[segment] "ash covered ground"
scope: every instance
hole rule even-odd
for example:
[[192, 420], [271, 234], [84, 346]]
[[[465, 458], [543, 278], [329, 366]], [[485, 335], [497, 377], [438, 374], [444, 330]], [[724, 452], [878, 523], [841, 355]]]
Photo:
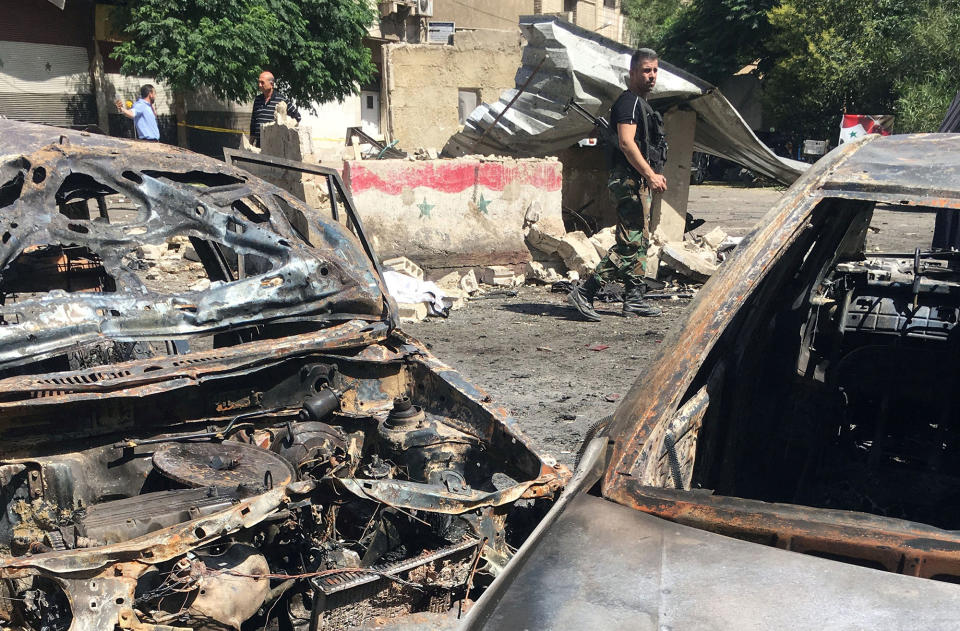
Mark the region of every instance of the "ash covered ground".
[[[471, 300], [447, 319], [430, 318], [422, 323], [402, 325], [405, 331], [423, 340], [441, 360], [457, 369], [513, 414], [538, 448], [571, 466], [584, 434], [591, 424], [612, 413], [644, 368], [659, 351], [667, 332], [686, 316], [691, 299], [659, 300], [665, 314], [659, 318], [621, 318], [619, 303], [597, 303], [600, 312], [608, 314], [600, 324], [576, 320], [562, 293], [551, 293], [549, 287], [520, 286], [516, 297], [487, 297]], [[697, 232], [701, 234], [719, 225], [730, 235], [743, 236], [783, 195], [782, 189], [703, 185], [691, 187], [689, 211], [707, 221]], [[914, 247], [928, 247], [933, 230], [934, 214], [893, 208], [876, 210], [868, 237], [867, 251], [912, 252]]]

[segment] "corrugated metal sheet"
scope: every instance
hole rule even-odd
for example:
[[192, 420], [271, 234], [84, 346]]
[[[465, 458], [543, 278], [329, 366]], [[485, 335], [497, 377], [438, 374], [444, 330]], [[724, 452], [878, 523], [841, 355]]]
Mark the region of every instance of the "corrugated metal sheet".
[[90, 94], [76, 94], [72, 95], [58, 94], [54, 95], [50, 94], [20, 93], [15, 94], [0, 92], [0, 115], [13, 120], [69, 127], [97, 124], [97, 111], [94, 97]]
[[[550, 16], [523, 16], [519, 24], [527, 40], [516, 79], [517, 88], [504, 91], [497, 103], [480, 105], [469, 116], [462, 130], [451, 137], [444, 149], [446, 154], [455, 156], [481, 152], [524, 157], [550, 154], [571, 146], [593, 132], [593, 124], [564, 108], [571, 99], [596, 116], [609, 116], [610, 106], [623, 91], [633, 49], [598, 34]], [[777, 156], [760, 141], [738, 113], [715, 87], [661, 60], [657, 84], [649, 96], [651, 104], [662, 110], [682, 102], [698, 114], [693, 148], [731, 160], [763, 175], [784, 183], [793, 182], [809, 165]], [[526, 91], [517, 94], [530, 78]]]
[[89, 71], [88, 49], [82, 47], [5, 41], [0, 41], [0, 114], [11, 119], [62, 126], [76, 126], [97, 123], [96, 108]]
[[0, 92], [9, 93], [45, 93], [49, 94], [80, 93], [91, 93], [88, 50], [82, 47], [7, 41], [0, 41], [0, 59], [2, 63], [0, 70]]

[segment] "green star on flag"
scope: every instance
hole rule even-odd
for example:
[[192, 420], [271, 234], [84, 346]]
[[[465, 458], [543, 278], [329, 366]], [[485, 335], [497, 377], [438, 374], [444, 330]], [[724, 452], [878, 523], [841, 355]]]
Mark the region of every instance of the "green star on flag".
[[485, 214], [489, 214], [487, 209], [491, 201], [484, 198], [482, 194], [481, 194], [479, 199], [477, 203], [478, 208], [481, 212]]
[[426, 199], [424, 198], [423, 203], [416, 205], [420, 209], [420, 213], [421, 218], [426, 217], [431, 217], [430, 213], [433, 208], [435, 208], [435, 205], [428, 204]]

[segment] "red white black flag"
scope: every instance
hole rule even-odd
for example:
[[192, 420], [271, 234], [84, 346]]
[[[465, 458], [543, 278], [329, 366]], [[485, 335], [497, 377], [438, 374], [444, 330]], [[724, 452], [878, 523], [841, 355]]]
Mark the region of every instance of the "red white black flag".
[[854, 114], [848, 115], [844, 114], [842, 118], [839, 144], [860, 138], [871, 133], [878, 134], [886, 136], [891, 134], [894, 118], [892, 115], [858, 115]]

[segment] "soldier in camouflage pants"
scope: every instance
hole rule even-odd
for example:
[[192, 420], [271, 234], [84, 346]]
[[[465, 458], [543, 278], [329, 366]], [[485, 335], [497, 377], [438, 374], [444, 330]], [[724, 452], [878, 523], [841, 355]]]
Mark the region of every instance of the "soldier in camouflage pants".
[[616, 243], [583, 284], [573, 288], [567, 298], [583, 320], [598, 322], [602, 318], [593, 307], [593, 302], [604, 281], [620, 280], [624, 285], [623, 316], [659, 316], [662, 310], [643, 298], [648, 286], [645, 281], [648, 241], [644, 228], [645, 217], [651, 205], [651, 193], [662, 193], [668, 188], [662, 171], [666, 158], [667, 145], [661, 116], [645, 101], [655, 84], [658, 70], [658, 56], [654, 50], [638, 49], [631, 58], [628, 87], [614, 103], [611, 109], [610, 126], [616, 132], [614, 137], [606, 140], [610, 170], [608, 187], [617, 206]]
[[649, 213], [651, 198], [650, 193], [643, 181], [622, 169], [616, 169], [609, 175], [608, 188], [616, 204], [618, 217], [616, 229], [616, 243], [596, 267], [594, 273], [604, 281], [617, 281], [634, 284], [642, 284], [646, 269], [646, 256], [649, 243], [644, 231], [645, 226], [644, 222]]

